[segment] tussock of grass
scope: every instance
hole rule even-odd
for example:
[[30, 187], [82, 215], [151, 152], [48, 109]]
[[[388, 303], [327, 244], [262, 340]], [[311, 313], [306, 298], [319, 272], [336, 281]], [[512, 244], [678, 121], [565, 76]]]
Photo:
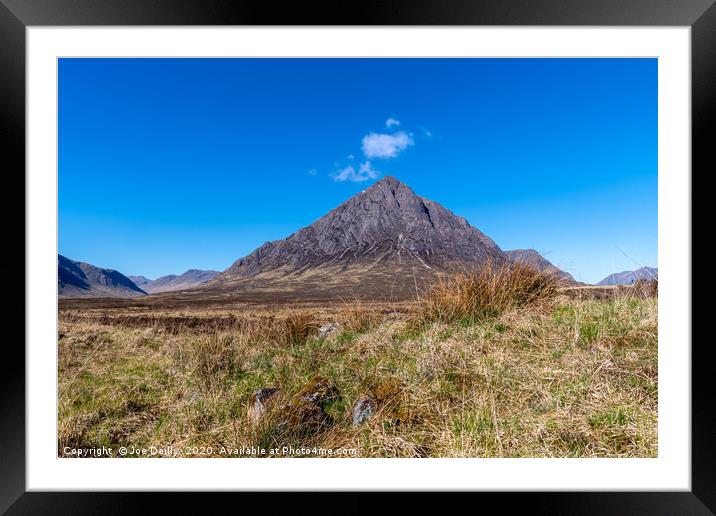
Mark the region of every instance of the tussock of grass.
[[557, 295], [558, 280], [554, 273], [547, 271], [539, 271], [528, 265], [519, 263], [497, 264], [490, 262], [484, 266], [470, 273], [463, 273], [441, 279], [419, 303], [411, 320], [412, 327], [422, 327], [435, 321], [448, 322], [459, 321], [468, 324], [490, 317], [496, 316], [510, 308], [521, 307], [552, 299]]
[[191, 341], [189, 348], [188, 358], [193, 373], [203, 386], [210, 389], [218, 382], [224, 381], [227, 376], [235, 376], [241, 373], [244, 366], [244, 357], [237, 338], [230, 334], [223, 333], [219, 334], [201, 336]]
[[354, 334], [366, 332], [378, 322], [379, 318], [375, 312], [367, 308], [363, 302], [359, 300], [355, 300], [344, 303], [338, 315], [338, 319], [343, 323], [344, 330]]
[[318, 321], [313, 314], [301, 312], [291, 313], [282, 320], [281, 327], [280, 338], [286, 346], [298, 346], [306, 343], [309, 338], [316, 334], [320, 326]]

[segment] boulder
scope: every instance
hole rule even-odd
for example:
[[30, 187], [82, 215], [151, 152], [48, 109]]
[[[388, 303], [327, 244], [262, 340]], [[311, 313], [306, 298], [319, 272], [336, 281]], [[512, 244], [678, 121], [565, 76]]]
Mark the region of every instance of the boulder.
[[319, 329], [317, 334], [318, 338], [325, 338], [332, 334], [337, 332], [341, 326], [337, 323], [328, 323], [323, 325]]
[[256, 424], [261, 417], [265, 413], [268, 402], [279, 392], [279, 388], [262, 388], [255, 391], [252, 396], [249, 403], [248, 414], [249, 420]]
[[372, 396], [362, 396], [356, 400], [351, 409], [352, 425], [355, 427], [362, 424], [373, 416], [377, 409], [377, 402]]

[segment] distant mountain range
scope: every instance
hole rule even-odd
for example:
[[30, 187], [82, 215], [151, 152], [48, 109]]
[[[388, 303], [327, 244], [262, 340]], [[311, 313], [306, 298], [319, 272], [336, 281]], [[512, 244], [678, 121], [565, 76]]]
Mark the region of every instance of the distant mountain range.
[[128, 298], [143, 296], [152, 293], [189, 289], [201, 284], [215, 277], [220, 272], [211, 270], [207, 271], [192, 269], [180, 275], [170, 275], [151, 280], [143, 276], [126, 276], [115, 270], [102, 268], [83, 262], [75, 261], [58, 254], [58, 289], [59, 297], [66, 298], [95, 297], [105, 297]]
[[136, 278], [139, 282], [134, 281], [149, 293], [157, 293], [161, 292], [183, 290], [192, 288], [204, 283], [212, 279], [220, 273], [220, 271], [191, 269], [180, 275], [169, 275], [163, 276], [154, 280], [150, 280], [142, 276], [130, 276], [130, 279]]
[[611, 274], [599, 282], [598, 285], [608, 286], [613, 285], [630, 285], [641, 279], [644, 280], [658, 279], [658, 268], [643, 267], [636, 270], [630, 271], [625, 271], [618, 273]]
[[131, 280], [116, 270], [100, 268], [90, 264], [71, 260], [58, 254], [58, 297], [117, 297], [128, 298], [146, 295], [145, 291], [140, 288]]
[[131, 276], [127, 276], [130, 280], [134, 282], [137, 286], [141, 287], [146, 284], [151, 282], [152, 280], [140, 275], [141, 276], [135, 276], [129, 275]]

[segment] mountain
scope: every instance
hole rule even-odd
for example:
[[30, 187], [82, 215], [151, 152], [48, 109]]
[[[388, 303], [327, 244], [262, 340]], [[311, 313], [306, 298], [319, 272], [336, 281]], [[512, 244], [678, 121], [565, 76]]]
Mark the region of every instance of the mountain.
[[131, 275], [127, 277], [138, 286], [141, 287], [146, 284], [152, 281], [152, 280], [140, 275], [141, 276], [131, 276]]
[[[158, 278], [154, 280], [148, 280], [140, 286], [149, 293], [155, 293], [190, 289], [202, 284], [212, 279], [219, 274], [220, 271], [191, 269], [178, 276], [176, 275], [169, 275]], [[147, 279], [140, 276], [140, 278]]]
[[312, 224], [281, 240], [266, 243], [247, 256], [241, 258], [203, 288], [242, 292], [263, 291], [274, 297], [342, 297], [359, 296], [411, 297], [439, 273], [451, 270], [461, 270], [478, 266], [488, 260], [503, 263], [510, 259], [489, 237], [438, 203], [416, 195], [409, 187], [392, 177], [385, 177], [329, 212]]
[[658, 279], [658, 268], [644, 267], [633, 271], [625, 271], [618, 273], [611, 274], [599, 282], [597, 285], [601, 285], [605, 286], [610, 285], [630, 285], [641, 279], [645, 280]]
[[573, 284], [577, 284], [577, 282], [572, 275], [558, 268], [540, 254], [540, 253], [533, 249], [518, 249], [514, 250], [510, 250], [505, 252], [512, 261], [523, 263], [531, 266], [540, 271], [553, 271], [556, 276], [566, 282]]
[[116, 270], [100, 268], [87, 263], [74, 261], [58, 254], [58, 297], [117, 297], [128, 298], [146, 295], [145, 291], [140, 288], [131, 280]]

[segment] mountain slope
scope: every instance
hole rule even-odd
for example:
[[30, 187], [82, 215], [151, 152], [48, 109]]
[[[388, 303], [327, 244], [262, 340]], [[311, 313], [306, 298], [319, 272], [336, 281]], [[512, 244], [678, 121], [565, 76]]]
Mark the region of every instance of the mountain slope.
[[130, 276], [132, 275], [128, 276], [127, 277], [138, 286], [141, 287], [152, 281], [152, 280], [140, 275], [138, 276]]
[[625, 271], [618, 273], [611, 274], [599, 282], [597, 285], [607, 286], [610, 285], [630, 285], [641, 279], [646, 280], [658, 279], [658, 268], [643, 267], [639, 269], [631, 271]]
[[518, 249], [505, 251], [505, 252], [512, 261], [523, 263], [531, 266], [540, 271], [552, 271], [559, 278], [567, 283], [576, 284], [577, 282], [572, 275], [558, 268], [538, 252], [533, 249]]
[[58, 254], [58, 297], [117, 297], [128, 298], [146, 295], [146, 293], [127, 277], [115, 270], [100, 268], [87, 263], [74, 261]]
[[169, 275], [158, 278], [154, 280], [147, 280], [147, 282], [142, 284], [142, 288], [150, 293], [156, 293], [170, 291], [183, 290], [193, 288], [210, 280], [219, 274], [220, 271], [191, 269], [178, 276], [176, 275]]
[[279, 296], [290, 290], [300, 297], [322, 296], [337, 297], [360, 295], [395, 297], [413, 296], [429, 280], [442, 272], [478, 266], [488, 260], [503, 263], [509, 259], [492, 240], [462, 218], [435, 202], [418, 196], [407, 186], [393, 177], [386, 177], [329, 212], [317, 221], [282, 240], [266, 243], [247, 256], [240, 259], [207, 284], [205, 288], [242, 291], [265, 290]]

